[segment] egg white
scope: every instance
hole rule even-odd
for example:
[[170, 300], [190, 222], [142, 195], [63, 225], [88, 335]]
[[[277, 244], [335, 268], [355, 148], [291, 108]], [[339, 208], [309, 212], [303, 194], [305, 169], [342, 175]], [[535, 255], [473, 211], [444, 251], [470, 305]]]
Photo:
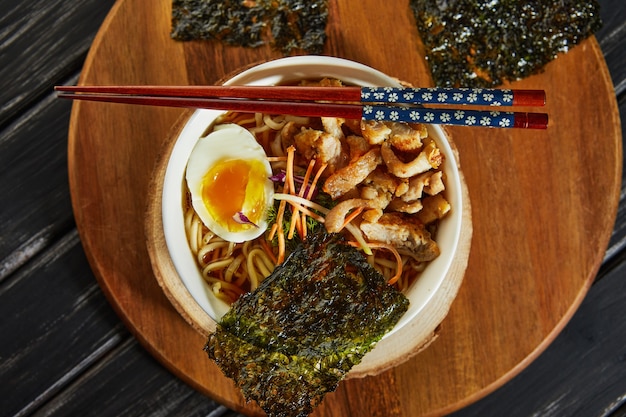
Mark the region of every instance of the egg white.
[[[210, 134], [199, 139], [191, 152], [186, 169], [186, 180], [191, 196], [191, 204], [201, 220], [210, 230], [220, 237], [228, 241], [237, 243], [251, 240], [261, 235], [268, 227], [266, 216], [262, 216], [261, 220], [255, 223], [257, 227], [251, 226], [245, 230], [237, 231], [232, 231], [225, 227], [213, 217], [205, 205], [202, 196], [203, 180], [208, 171], [221, 161], [236, 159], [247, 160], [255, 160], [261, 162], [265, 168], [267, 180], [264, 185], [265, 211], [272, 205], [274, 189], [273, 184], [270, 178], [272, 174], [271, 168], [264, 150], [256, 140], [252, 133], [240, 126], [235, 124], [218, 125]], [[245, 206], [242, 209], [245, 215]]]

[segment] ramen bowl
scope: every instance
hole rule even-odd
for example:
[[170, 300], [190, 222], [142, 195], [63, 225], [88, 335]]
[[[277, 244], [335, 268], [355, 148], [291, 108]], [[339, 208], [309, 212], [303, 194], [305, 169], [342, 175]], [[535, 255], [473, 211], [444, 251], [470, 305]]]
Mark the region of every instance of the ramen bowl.
[[[151, 203], [146, 227], [149, 252], [156, 278], [171, 302], [188, 323], [205, 336], [214, 331], [219, 320], [229, 307], [225, 302], [217, 298], [203, 278], [187, 240], [184, 221], [185, 172], [192, 151], [197, 142], [223, 111], [198, 109], [187, 113], [175, 128], [153, 177], [154, 199]], [[435, 238], [441, 252], [439, 256], [429, 263], [421, 274], [404, 293], [410, 302], [408, 310], [396, 325], [350, 373], [351, 377], [375, 374], [408, 359], [435, 339], [438, 327], [447, 314], [461, 284], [467, 263], [471, 234], [470, 206], [456, 151], [445, 130], [440, 125], [430, 125], [426, 128], [444, 156], [442, 167], [446, 185], [445, 196], [452, 209], [440, 222]], [[329, 78], [341, 80], [345, 84], [363, 86], [381, 86], [400, 87], [401, 83], [396, 79], [368, 66], [340, 58], [314, 56], [297, 56], [270, 61], [247, 69], [225, 81], [224, 85], [269, 85], [292, 84], [302, 80]]]

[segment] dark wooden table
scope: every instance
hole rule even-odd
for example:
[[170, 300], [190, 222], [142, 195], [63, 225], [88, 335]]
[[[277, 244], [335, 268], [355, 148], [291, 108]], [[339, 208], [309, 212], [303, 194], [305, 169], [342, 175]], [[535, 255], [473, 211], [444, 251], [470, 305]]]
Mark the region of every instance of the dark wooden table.
[[[139, 416], [240, 416], [188, 387], [153, 359], [126, 329], [103, 296], [87, 262], [74, 224], [67, 178], [67, 133], [71, 103], [55, 99], [53, 85], [76, 83], [90, 43], [115, 0], [33, 1], [0, 0], [0, 196], [2, 200], [0, 208], [0, 416], [56, 415]], [[604, 261], [594, 284], [574, 317], [552, 345], [524, 371], [492, 394], [453, 415], [458, 416], [626, 416], [626, 190], [623, 185], [617, 220]], [[612, 77], [623, 123], [626, 119], [626, 3], [622, 0], [600, 0], [604, 27], [596, 34]]]

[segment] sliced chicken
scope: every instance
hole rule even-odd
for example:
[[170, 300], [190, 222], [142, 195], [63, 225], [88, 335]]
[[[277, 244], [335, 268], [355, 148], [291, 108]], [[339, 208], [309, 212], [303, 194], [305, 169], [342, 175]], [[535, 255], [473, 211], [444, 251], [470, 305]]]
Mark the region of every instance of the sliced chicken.
[[360, 228], [369, 240], [390, 244], [398, 248], [403, 247], [411, 251], [419, 261], [429, 261], [434, 259], [439, 255], [440, 250], [436, 242], [432, 239], [430, 234], [422, 223], [418, 222], [399, 213], [385, 213], [375, 222], [370, 222], [364, 221], [360, 223]]
[[363, 121], [361, 124], [361, 129], [363, 137], [368, 140], [371, 145], [377, 145], [381, 144], [386, 141], [389, 137], [391, 130], [385, 123], [377, 121]]
[[390, 144], [396, 149], [403, 151], [418, 151], [423, 145], [422, 140], [426, 138], [428, 135], [426, 125], [420, 124], [392, 123], [391, 126], [391, 131], [389, 137]]
[[307, 160], [316, 159], [323, 163], [327, 163], [336, 166], [341, 159], [342, 149], [342, 145], [340, 139], [326, 132], [312, 129], [305, 128], [294, 136], [294, 141], [298, 152]]
[[349, 165], [338, 170], [328, 177], [324, 183], [323, 190], [327, 193], [334, 199], [338, 198], [354, 188], [367, 178], [370, 173], [375, 170], [378, 165], [383, 163], [378, 149], [372, 149]]
[[390, 173], [400, 178], [409, 178], [434, 168], [438, 168], [443, 159], [441, 152], [433, 141], [426, 144], [417, 157], [408, 162], [404, 162], [395, 154], [391, 145], [388, 141], [381, 144], [381, 155]]
[[449, 202], [444, 198], [442, 194], [437, 194], [433, 196], [428, 196], [422, 199], [422, 203], [423, 207], [417, 215], [418, 219], [425, 224], [428, 224], [439, 219], [441, 219], [450, 211], [451, 207]]

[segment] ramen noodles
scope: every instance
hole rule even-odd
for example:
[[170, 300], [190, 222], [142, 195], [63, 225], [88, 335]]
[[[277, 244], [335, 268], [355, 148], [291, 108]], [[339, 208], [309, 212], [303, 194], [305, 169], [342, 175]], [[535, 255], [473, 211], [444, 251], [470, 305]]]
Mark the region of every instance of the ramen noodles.
[[[417, 279], [428, 263], [440, 254], [435, 238], [438, 224], [451, 209], [445, 195], [444, 156], [429, 135], [425, 125], [388, 122], [369, 122], [331, 118], [314, 118], [277, 115], [228, 112], [220, 116], [206, 132], [207, 136], [222, 129], [242, 129], [254, 139], [254, 144], [235, 146], [233, 142], [222, 140], [220, 146], [231, 149], [233, 155], [216, 157], [226, 151], [216, 150], [205, 153], [207, 159], [213, 158], [216, 162], [206, 163], [207, 172], [220, 163], [225, 167], [252, 160], [267, 165], [267, 177], [261, 167], [255, 172], [262, 177], [255, 188], [235, 171], [225, 183], [222, 194], [206, 205], [234, 205], [225, 216], [235, 232], [222, 233], [195, 209], [189, 180], [185, 200], [185, 227], [189, 244], [204, 278], [216, 297], [230, 303], [246, 292], [253, 290], [280, 264], [299, 243], [317, 230], [329, 233], [341, 233], [349, 243], [363, 250], [369, 262], [400, 290], [404, 290]], [[212, 174], [206, 182], [219, 181], [228, 176]], [[320, 85], [339, 86], [339, 81], [323, 80]], [[237, 189], [242, 189], [244, 194], [236, 204]], [[239, 233], [252, 233], [253, 238], [241, 238]], [[219, 213], [213, 206], [209, 211]]]

